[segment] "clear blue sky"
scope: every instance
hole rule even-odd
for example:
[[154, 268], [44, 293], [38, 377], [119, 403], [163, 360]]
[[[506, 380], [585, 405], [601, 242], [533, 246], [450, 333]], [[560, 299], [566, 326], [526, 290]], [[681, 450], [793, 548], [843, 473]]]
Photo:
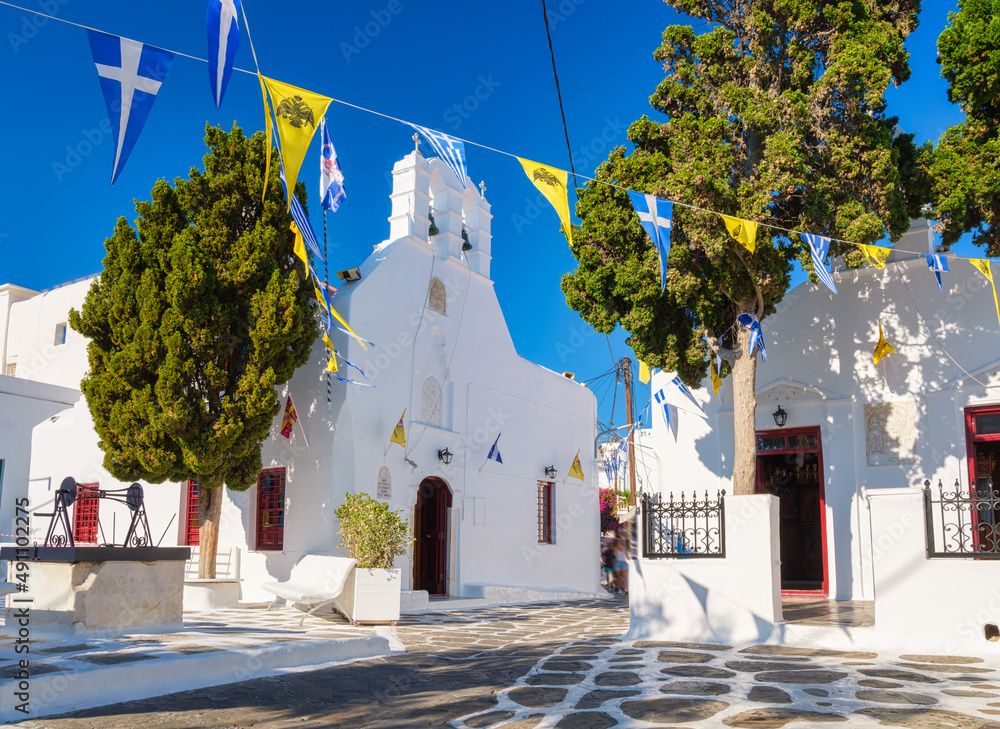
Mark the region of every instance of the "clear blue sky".
[[[8, 171], [0, 182], [0, 281], [42, 290], [101, 271], [104, 243], [119, 216], [135, 219], [133, 199], [146, 199], [156, 178], [174, 179], [202, 161], [205, 122], [229, 128], [235, 119], [248, 133], [263, 128], [263, 108], [256, 78], [235, 72], [220, 112], [214, 108], [205, 63], [177, 56], [144, 130], [116, 185], [109, 185], [115, 144], [99, 128], [107, 113], [85, 31], [59, 22], [32, 23], [32, 15], [0, 4], [0, 78], [8, 111], [2, 117]], [[243, 0], [262, 72], [272, 78], [561, 168], [569, 168], [539, 0], [487, 3], [368, 0], [334, 4], [305, 0], [288, 4]], [[606, 371], [617, 358], [631, 354], [620, 331], [608, 339], [593, 332], [565, 303], [559, 277], [576, 268], [552, 208], [532, 209], [537, 194], [514, 159], [469, 145], [466, 153], [471, 181], [485, 180], [494, 216], [492, 276], [518, 352], [531, 361], [587, 379]], [[640, 0], [612, 5], [594, 0], [549, 0], [550, 21], [576, 170], [589, 176], [614, 144], [624, 144], [627, 124], [650, 110], [647, 99], [663, 76], [652, 56], [665, 26], [685, 20], [659, 0]], [[327, 115], [347, 183], [348, 199], [330, 221], [332, 270], [359, 265], [388, 232], [389, 173], [395, 161], [412, 149], [411, 128], [334, 102]], [[55, 10], [58, 17], [163, 48], [205, 58], [205, 0], [150, 4], [110, 0], [12, 0], [28, 8]], [[962, 119], [959, 110], [948, 103], [934, 45], [956, 1], [924, 1], [918, 30], [909, 38], [912, 80], [889, 92], [890, 110], [921, 144]], [[318, 146], [315, 142], [300, 175], [316, 198]], [[248, 69], [255, 67], [241, 17], [242, 42], [235, 65]], [[602, 420], [608, 421], [611, 397], [599, 391]], [[314, 226], [321, 236], [320, 208], [312, 203]], [[648, 395], [637, 395], [640, 409]]]

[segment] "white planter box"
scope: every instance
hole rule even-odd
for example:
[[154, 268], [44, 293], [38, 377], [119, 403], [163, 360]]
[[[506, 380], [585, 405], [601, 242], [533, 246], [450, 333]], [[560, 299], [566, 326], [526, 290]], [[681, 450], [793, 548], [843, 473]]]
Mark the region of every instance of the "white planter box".
[[183, 608], [185, 612], [200, 612], [212, 610], [233, 608], [239, 605], [241, 580], [235, 579], [205, 579], [189, 578], [184, 581], [183, 596]]
[[401, 598], [401, 571], [397, 569], [374, 569], [354, 568], [348, 576], [342, 592], [335, 602], [337, 608], [354, 623], [394, 622], [399, 619]]

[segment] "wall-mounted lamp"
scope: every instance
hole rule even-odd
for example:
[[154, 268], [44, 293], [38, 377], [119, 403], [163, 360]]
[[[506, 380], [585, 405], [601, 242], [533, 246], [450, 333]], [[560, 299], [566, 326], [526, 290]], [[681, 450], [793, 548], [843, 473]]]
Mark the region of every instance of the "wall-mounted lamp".
[[557, 470], [553, 465], [545, 467], [544, 471], [547, 478], [551, 479], [555, 479], [557, 474]]
[[452, 461], [453, 455], [447, 447], [438, 451], [438, 457], [445, 465], [449, 465]]
[[773, 418], [777, 427], [782, 427], [786, 424], [787, 420], [787, 412], [782, 409], [779, 404], [778, 409], [772, 414]]

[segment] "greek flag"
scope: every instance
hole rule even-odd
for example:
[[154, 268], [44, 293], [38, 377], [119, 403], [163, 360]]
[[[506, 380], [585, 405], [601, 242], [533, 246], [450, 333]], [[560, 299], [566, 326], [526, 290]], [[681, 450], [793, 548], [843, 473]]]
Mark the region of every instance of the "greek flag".
[[936, 277], [939, 290], [943, 292], [943, 288], [941, 276], [941, 272], [950, 272], [948, 267], [946, 255], [940, 254], [924, 254], [926, 258], [930, 270], [933, 271]]
[[232, 74], [234, 58], [240, 44], [240, 36], [238, 26], [238, 14], [240, 7], [240, 0], [210, 0], [207, 17], [208, 57], [210, 83], [217, 110], [221, 107], [222, 100]]
[[467, 187], [466, 156], [463, 142], [443, 133], [410, 123], [409, 125], [420, 133], [430, 144], [439, 157], [447, 163], [462, 183], [463, 187]]
[[693, 395], [689, 389], [679, 376], [675, 376], [671, 381], [678, 389], [683, 394], [691, 401], [700, 413], [704, 414], [701, 406], [693, 396]]
[[116, 145], [111, 184], [117, 180], [139, 136], [160, 88], [168, 73], [174, 57], [172, 53], [139, 42], [93, 30], [88, 30], [89, 41], [109, 115]]
[[325, 264], [325, 260], [308, 217], [294, 192], [289, 193], [285, 178], [283, 163], [280, 169], [280, 179], [286, 195], [290, 203], [290, 210], [294, 221], [306, 245], [319, 260]]
[[336, 212], [341, 204], [346, 198], [346, 191], [344, 185], [344, 177], [331, 139], [325, 117], [321, 121], [321, 162], [320, 195], [322, 207], [332, 212]]
[[499, 433], [487, 456], [487, 460], [493, 460], [501, 464], [503, 463], [500, 452], [498, 446], [499, 438], [501, 434]]
[[646, 231], [655, 245], [659, 257], [661, 277], [661, 291], [665, 290], [665, 276], [667, 268], [667, 256], [669, 251], [672, 210], [672, 203], [648, 194], [643, 194], [629, 190], [628, 194], [642, 226]]
[[661, 388], [654, 396], [655, 401], [662, 406], [665, 419], [668, 428], [670, 427], [669, 402], [664, 390]]
[[737, 322], [751, 329], [751, 336], [749, 344], [749, 355], [753, 356], [758, 348], [763, 361], [767, 361], [766, 351], [762, 335], [761, 325], [756, 314], [752, 313], [742, 313], [737, 318]]
[[830, 272], [827, 269], [824, 262], [828, 253], [830, 242], [830, 238], [822, 237], [815, 235], [803, 233], [802, 236], [809, 244], [815, 271], [820, 281], [836, 294], [838, 292]]

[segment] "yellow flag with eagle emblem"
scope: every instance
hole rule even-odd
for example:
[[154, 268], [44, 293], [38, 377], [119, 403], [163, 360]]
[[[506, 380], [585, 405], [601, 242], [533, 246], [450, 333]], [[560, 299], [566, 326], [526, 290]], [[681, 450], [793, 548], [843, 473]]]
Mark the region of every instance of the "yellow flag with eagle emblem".
[[880, 269], [884, 269], [888, 257], [892, 251], [891, 248], [862, 244], [858, 245], [869, 264]]
[[876, 365], [886, 356], [890, 353], [896, 353], [896, 351], [893, 347], [884, 337], [883, 330], [879, 321], [879, 339], [874, 351], [874, 364]]
[[570, 244], [572, 244], [572, 229], [570, 219], [567, 184], [568, 172], [519, 157], [517, 157], [529, 179], [553, 206], [560, 218], [564, 232]]
[[406, 409], [405, 408], [390, 438], [390, 443], [396, 443], [400, 445], [405, 449], [406, 445], [406, 438], [404, 426], [404, 421]]
[[[280, 153], [286, 174], [288, 196], [293, 194], [299, 170], [313, 136], [332, 99], [291, 85], [261, 76], [261, 80], [270, 94], [280, 145]], [[270, 112], [265, 101], [268, 131], [270, 134]]]
[[992, 275], [989, 261], [986, 259], [969, 259], [969, 262], [987, 278], [991, 284], [993, 295], [998, 317], [998, 321], [1000, 321], [1000, 303], [998, 300], [995, 284]]
[[580, 460], [579, 451], [578, 451], [571, 467], [569, 470], [568, 477], [572, 477], [584, 481], [584, 474]]
[[758, 224], [755, 222], [719, 214], [723, 219], [727, 229], [732, 237], [752, 253], [755, 251], [755, 244]]

